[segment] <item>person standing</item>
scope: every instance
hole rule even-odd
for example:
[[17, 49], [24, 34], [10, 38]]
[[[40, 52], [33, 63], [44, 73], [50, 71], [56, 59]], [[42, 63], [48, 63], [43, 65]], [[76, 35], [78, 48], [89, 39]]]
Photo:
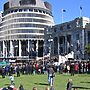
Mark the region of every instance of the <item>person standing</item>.
[[72, 76], [74, 76], [74, 71], [75, 73], [74, 68], [74, 63], [71, 63], [70, 67], [71, 75]]
[[52, 66], [51, 64], [48, 69], [48, 82], [50, 86], [52, 86], [54, 82], [54, 78], [55, 74]]
[[5, 78], [5, 68], [3, 66], [2, 71], [2, 78]]
[[16, 69], [17, 75], [17, 77], [20, 77], [20, 69], [18, 64]]
[[24, 88], [22, 84], [20, 84], [19, 89], [20, 90], [24, 90]]
[[66, 90], [72, 90], [72, 79], [68, 79], [67, 88]]
[[88, 63], [88, 74], [90, 74], [90, 60]]
[[12, 75], [8, 78], [10, 78], [11, 84], [12, 85], [16, 84], [14, 82], [14, 75]]

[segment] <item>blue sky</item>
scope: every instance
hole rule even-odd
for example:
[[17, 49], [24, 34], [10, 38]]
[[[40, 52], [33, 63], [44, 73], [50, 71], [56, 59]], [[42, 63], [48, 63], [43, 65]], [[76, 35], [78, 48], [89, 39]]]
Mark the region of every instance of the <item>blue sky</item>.
[[[47, 1], [52, 5], [53, 18], [54, 17], [55, 24], [58, 24], [62, 22], [62, 18], [61, 15], [62, 17], [61, 10], [62, 8], [66, 10], [67, 11], [63, 13], [63, 22], [65, 22], [73, 20], [75, 18], [79, 17], [80, 15], [80, 6], [82, 6], [82, 16], [89, 17], [90, 19], [90, 0], [44, 0]], [[3, 4], [8, 0], [0, 0], [0, 10], [1, 12], [3, 8]]]

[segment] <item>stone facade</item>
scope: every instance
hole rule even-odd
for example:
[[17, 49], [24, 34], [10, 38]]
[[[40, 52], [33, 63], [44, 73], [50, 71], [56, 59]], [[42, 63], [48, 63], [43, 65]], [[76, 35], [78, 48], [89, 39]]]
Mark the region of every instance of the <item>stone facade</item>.
[[51, 27], [53, 41], [52, 45], [53, 43], [52, 48], [52, 56], [59, 55], [64, 55], [64, 56], [72, 52], [73, 50], [74, 54], [74, 59], [87, 59], [87, 56], [85, 52], [85, 46], [89, 44], [90, 42], [90, 26], [89, 22], [90, 24], [90, 19], [85, 17], [79, 17], [81, 18], [77, 18], [71, 21], [59, 24]]

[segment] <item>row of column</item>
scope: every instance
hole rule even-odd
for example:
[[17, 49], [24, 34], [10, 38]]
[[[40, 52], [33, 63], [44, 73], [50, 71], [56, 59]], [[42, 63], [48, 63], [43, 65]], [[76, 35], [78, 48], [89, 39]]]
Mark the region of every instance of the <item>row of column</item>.
[[[67, 38], [68, 36], [62, 36], [54, 37], [57, 39], [54, 39], [54, 45], [55, 49], [54, 47], [55, 50], [53, 51], [58, 50], [56, 51], [58, 55], [62, 52], [63, 53], [68, 53], [68, 48], [72, 47], [71, 46], [72, 41], [71, 40], [71, 35], [69, 35], [69, 39]], [[63, 52], [62, 50], [63, 48]], [[61, 41], [61, 39], [62, 39], [62, 40]], [[62, 49], [61, 50], [61, 48], [62, 48]]]
[[[9, 41], [2, 41], [2, 43], [3, 45], [0, 46], [1, 49], [0, 49], [2, 51], [2, 56], [7, 58], [8, 57], [8, 53], [10, 55], [10, 57], [18, 56], [21, 57], [22, 56], [22, 49], [23, 49], [23, 47], [22, 47], [22, 42], [23, 42], [23, 40], [21, 41], [21, 40], [13, 41], [13, 40], [9, 40]], [[34, 48], [35, 51], [38, 52], [39, 45], [38, 44], [40, 44], [38, 42], [40, 42], [37, 39], [35, 44], [35, 46], [31, 47], [32, 46], [32, 43], [33, 41], [29, 40], [24, 41], [27, 43], [24, 44], [25, 47], [24, 48], [25, 48], [25, 50], [28, 52], [30, 51], [30, 48]], [[15, 55], [15, 53], [19, 53]], [[35, 49], [34, 47], [36, 47]], [[17, 50], [14, 49], [17, 49]], [[17, 51], [17, 52], [14, 52]], [[38, 54], [38, 53], [37, 53]], [[37, 56], [38, 56], [38, 55]]]
[[[82, 37], [83, 38], [78, 38], [78, 40], [76, 36], [78, 35], [76, 34], [74, 35], [65, 35], [67, 34], [60, 36], [59, 35], [56, 37], [54, 37], [53, 41], [54, 39], [54, 44], [53, 42], [54, 46], [53, 44], [54, 48], [54, 53], [53, 51], [54, 55], [66, 54], [71, 53], [72, 50], [74, 52], [74, 56], [76, 59], [83, 58], [84, 58], [84, 44], [85, 46], [84, 38], [85, 40], [84, 33], [84, 29], [81, 34], [80, 34], [78, 34], [79, 36], [77, 37]], [[86, 44], [87, 42], [89, 40], [86, 40]], [[83, 35], [81, 36], [79, 35]]]

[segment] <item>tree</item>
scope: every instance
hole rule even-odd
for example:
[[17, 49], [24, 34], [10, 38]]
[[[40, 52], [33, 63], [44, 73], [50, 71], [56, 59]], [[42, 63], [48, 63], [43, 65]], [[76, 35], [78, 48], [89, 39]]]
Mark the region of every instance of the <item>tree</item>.
[[90, 44], [89, 44], [85, 46], [85, 51], [89, 56], [90, 54]]

